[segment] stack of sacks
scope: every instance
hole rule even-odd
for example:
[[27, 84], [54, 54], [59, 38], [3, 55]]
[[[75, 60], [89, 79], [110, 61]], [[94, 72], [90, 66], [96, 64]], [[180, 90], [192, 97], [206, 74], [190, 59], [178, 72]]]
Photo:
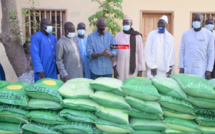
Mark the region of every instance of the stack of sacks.
[[6, 81], [4, 81], [0, 80], [0, 89], [10, 84], [10, 82]]
[[145, 78], [137, 77], [132, 77], [134, 78], [129, 78], [122, 83], [124, 83], [122, 87], [123, 92], [127, 95], [125, 99], [128, 104], [133, 108], [125, 110], [123, 111], [128, 114], [131, 117], [130, 122], [131, 127], [134, 129], [134, 133], [161, 133], [161, 131], [166, 129], [168, 127], [162, 122], [163, 117], [163, 113], [159, 103], [157, 101], [160, 97], [159, 92], [158, 94], [157, 90], [152, 84], [151, 80]]
[[164, 115], [164, 121], [165, 123], [169, 128], [164, 131], [164, 133], [185, 133], [192, 132], [190, 133], [200, 132], [200, 129], [198, 125], [195, 121], [196, 117], [195, 110], [190, 103], [185, 100], [187, 100], [187, 96], [186, 94], [181, 88], [175, 80], [171, 78], [154, 78], [153, 80], [152, 78], [153, 84], [157, 89], [161, 95], [159, 102], [161, 104]]
[[22, 125], [28, 123], [28, 120], [26, 116], [28, 112], [29, 111], [24, 110], [22, 107], [26, 106], [29, 98], [25, 93], [24, 90], [25, 87], [30, 85], [30, 83], [22, 82], [17, 82], [9, 84], [8, 82], [1, 81], [1, 87], [4, 87], [0, 89], [0, 133], [22, 133]]
[[[188, 101], [195, 107], [200, 108], [211, 109], [215, 109], [215, 91], [211, 85], [210, 82], [205, 79], [201, 77], [190, 75], [182, 74], [178, 74], [176, 75], [172, 75], [171, 77], [176, 80], [182, 89], [186, 92], [188, 97]], [[203, 112], [201, 113], [197, 113], [197, 117], [196, 121], [200, 126], [200, 127], [204, 133], [205, 132], [205, 128], [201, 126], [212, 127], [207, 129], [209, 130], [214, 132], [213, 127], [214, 127], [214, 123], [206, 123], [209, 122], [214, 122], [214, 116], [207, 113], [208, 112]]]
[[93, 81], [93, 80], [82, 78], [75, 78], [77, 79], [72, 79], [68, 81], [60, 88], [59, 88], [58, 92], [64, 97], [63, 104], [64, 109], [60, 111], [60, 116], [63, 117], [67, 118], [68, 122], [65, 124], [56, 126], [55, 129], [60, 131], [64, 133], [93, 133], [93, 124], [97, 119], [95, 112], [99, 110], [99, 105], [90, 99], [90, 97], [94, 92], [95, 91], [91, 88], [89, 83]]
[[124, 96], [126, 95], [122, 92], [121, 87], [123, 83], [121, 81], [114, 78], [99, 78], [89, 84], [97, 91], [92, 95], [91, 96], [92, 100], [101, 105], [98, 111], [96, 111], [97, 121], [95, 122], [95, 126], [93, 130], [95, 134], [96, 133], [99, 134], [103, 132], [112, 133], [129, 133], [133, 132], [133, 130], [129, 125], [129, 118], [128, 114], [124, 113], [122, 109], [126, 109], [126, 110], [130, 109], [130, 105], [126, 102]]
[[61, 102], [62, 104], [62, 98], [60, 94], [59, 95], [58, 90], [63, 84], [64, 83], [60, 80], [46, 78], [38, 81], [34, 84], [30, 85], [32, 86], [25, 87], [25, 92], [28, 96], [32, 97], [28, 103], [26, 107], [26, 109], [30, 109], [27, 115], [25, 116], [31, 121], [23, 126], [22, 128], [26, 134], [28, 132], [41, 133], [51, 133], [56, 134], [60, 133], [53, 129], [57, 125], [62, 124], [66, 124], [67, 120], [63, 117], [59, 116], [59, 109], [62, 109]]

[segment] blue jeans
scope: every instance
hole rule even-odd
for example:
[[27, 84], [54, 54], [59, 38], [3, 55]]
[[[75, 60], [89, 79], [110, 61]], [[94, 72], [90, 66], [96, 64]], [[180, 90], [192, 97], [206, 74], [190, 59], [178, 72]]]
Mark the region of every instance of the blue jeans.
[[91, 79], [96, 79], [100, 77], [112, 77], [112, 74], [100, 75], [93, 74], [90, 70], [91, 75]]

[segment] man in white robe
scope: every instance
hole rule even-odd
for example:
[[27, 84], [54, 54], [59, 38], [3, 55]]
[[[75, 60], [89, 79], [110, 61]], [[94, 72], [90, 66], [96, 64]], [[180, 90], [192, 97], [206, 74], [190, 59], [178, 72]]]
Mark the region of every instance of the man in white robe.
[[203, 25], [203, 20], [204, 18], [202, 14], [199, 13], [194, 16], [194, 20], [192, 24], [193, 28], [190, 29], [183, 34], [181, 42], [180, 51], [179, 63], [180, 73], [190, 74], [199, 76], [208, 79], [212, 78], [211, 77], [211, 73], [213, 69], [214, 59], [214, 37], [212, 33], [208, 30], [202, 27]]
[[172, 71], [173, 67], [175, 63], [175, 50], [174, 39], [172, 35], [165, 29], [168, 24], [168, 20], [167, 16], [163, 16], [159, 19], [158, 24], [158, 29], [155, 30], [149, 33], [146, 40], [144, 51], [146, 61], [147, 69], [146, 73], [147, 77], [147, 78], [162, 77], [166, 77], [170, 75]]
[[127, 45], [130, 47], [127, 49], [118, 49], [118, 53], [116, 57], [113, 59], [114, 77], [119, 79], [120, 80], [124, 81], [126, 79], [130, 77], [133, 77], [142, 76], [142, 71], [146, 70], [145, 69], [145, 63], [143, 51], [143, 44], [142, 35], [138, 32], [133, 30], [132, 25], [132, 20], [126, 15], [124, 16], [123, 25], [123, 31], [118, 33], [117, 34], [115, 38], [117, 46], [118, 45]]

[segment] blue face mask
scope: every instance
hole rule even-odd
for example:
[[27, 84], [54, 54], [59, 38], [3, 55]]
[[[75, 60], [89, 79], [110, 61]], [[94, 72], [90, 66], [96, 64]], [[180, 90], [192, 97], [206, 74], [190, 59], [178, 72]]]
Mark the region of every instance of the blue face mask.
[[75, 35], [75, 33], [73, 31], [72, 33], [68, 33], [67, 36], [68, 38], [72, 39]]
[[158, 27], [158, 32], [160, 33], [164, 33], [165, 29], [164, 27]]
[[130, 25], [123, 25], [123, 30], [125, 31], [129, 31], [131, 27]]
[[214, 29], [214, 25], [212, 24], [207, 24], [206, 26], [206, 30], [207, 29], [211, 31]]
[[85, 30], [81, 29], [79, 29], [78, 32], [78, 34], [82, 36], [83, 35], [85, 34]]
[[197, 21], [194, 21], [192, 24], [194, 29], [199, 29], [201, 26], [201, 22]]

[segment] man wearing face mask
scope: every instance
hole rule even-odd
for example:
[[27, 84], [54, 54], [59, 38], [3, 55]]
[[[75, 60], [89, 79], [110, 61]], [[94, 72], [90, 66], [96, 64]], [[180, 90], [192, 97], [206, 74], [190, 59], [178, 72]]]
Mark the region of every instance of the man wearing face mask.
[[168, 20], [167, 16], [163, 15], [159, 20], [157, 24], [158, 27], [159, 28], [149, 33], [146, 40], [144, 51], [146, 61], [147, 69], [147, 78], [160, 77], [167, 77], [171, 74], [173, 66], [175, 63], [175, 50], [174, 39], [172, 35], [166, 30], [166, 26], [168, 25]]
[[203, 25], [203, 20], [204, 18], [202, 14], [198, 13], [194, 16], [194, 20], [192, 24], [193, 28], [190, 29], [183, 34], [181, 42], [180, 51], [179, 63], [180, 73], [190, 74], [199, 76], [208, 79], [212, 78], [211, 77], [211, 73], [213, 69], [214, 59], [214, 37], [212, 33], [208, 30], [202, 27]]
[[133, 24], [131, 19], [126, 15], [125, 14], [123, 21], [123, 31], [118, 33], [117, 34], [115, 38], [117, 46], [118, 45], [129, 45], [129, 48], [127, 49], [118, 49], [118, 53], [116, 57], [113, 59], [114, 77], [119, 79], [120, 80], [124, 81], [126, 79], [130, 77], [142, 76], [142, 71], [145, 70], [145, 63], [143, 51], [143, 43], [142, 36], [139, 32], [135, 31], [134, 30], [131, 26]]
[[89, 63], [91, 74], [91, 79], [95, 79], [99, 77], [112, 77], [112, 65], [111, 58], [112, 58], [117, 55], [117, 49], [110, 49], [111, 45], [115, 44], [115, 40], [113, 35], [110, 33], [105, 31], [106, 27], [106, 22], [104, 18], [98, 18], [96, 26], [97, 26], [97, 30], [89, 35], [87, 41], [86, 51], [88, 56], [89, 58], [90, 56], [90, 65]]
[[70, 79], [75, 78], [79, 78], [83, 77], [83, 70], [81, 58], [80, 54], [78, 41], [76, 37], [75, 36], [75, 26], [70, 22], [66, 22], [64, 25], [65, 35], [61, 38], [58, 41], [56, 45], [56, 61], [61, 77], [63, 80], [65, 82]]
[[79, 23], [77, 28], [78, 34], [78, 36], [76, 36], [78, 40], [80, 51], [82, 62], [84, 70], [84, 77], [86, 78], [90, 78], [88, 79], [92, 78], [90, 77], [89, 62], [89, 58], [86, 53], [86, 48], [87, 36], [85, 36], [85, 32], [86, 28], [85, 29], [85, 24], [81, 22], [82, 23]]
[[51, 35], [53, 27], [51, 25], [50, 21], [46, 19], [43, 19], [41, 22], [40, 27], [41, 25], [41, 29], [31, 37], [31, 44], [30, 48], [31, 56], [33, 64], [34, 72], [34, 76], [35, 82], [40, 79], [45, 78], [52, 78], [57, 79], [57, 70], [55, 58], [55, 52], [56, 38], [52, 33]]
[[[206, 21], [205, 26], [206, 24], [206, 29], [207, 29], [213, 33], [213, 34], [215, 38], [215, 31], [213, 30], [214, 28], [214, 21], [212, 16], [209, 16], [207, 20]], [[213, 78], [215, 78], [215, 65], [214, 63], [213, 70], [211, 76]]]

